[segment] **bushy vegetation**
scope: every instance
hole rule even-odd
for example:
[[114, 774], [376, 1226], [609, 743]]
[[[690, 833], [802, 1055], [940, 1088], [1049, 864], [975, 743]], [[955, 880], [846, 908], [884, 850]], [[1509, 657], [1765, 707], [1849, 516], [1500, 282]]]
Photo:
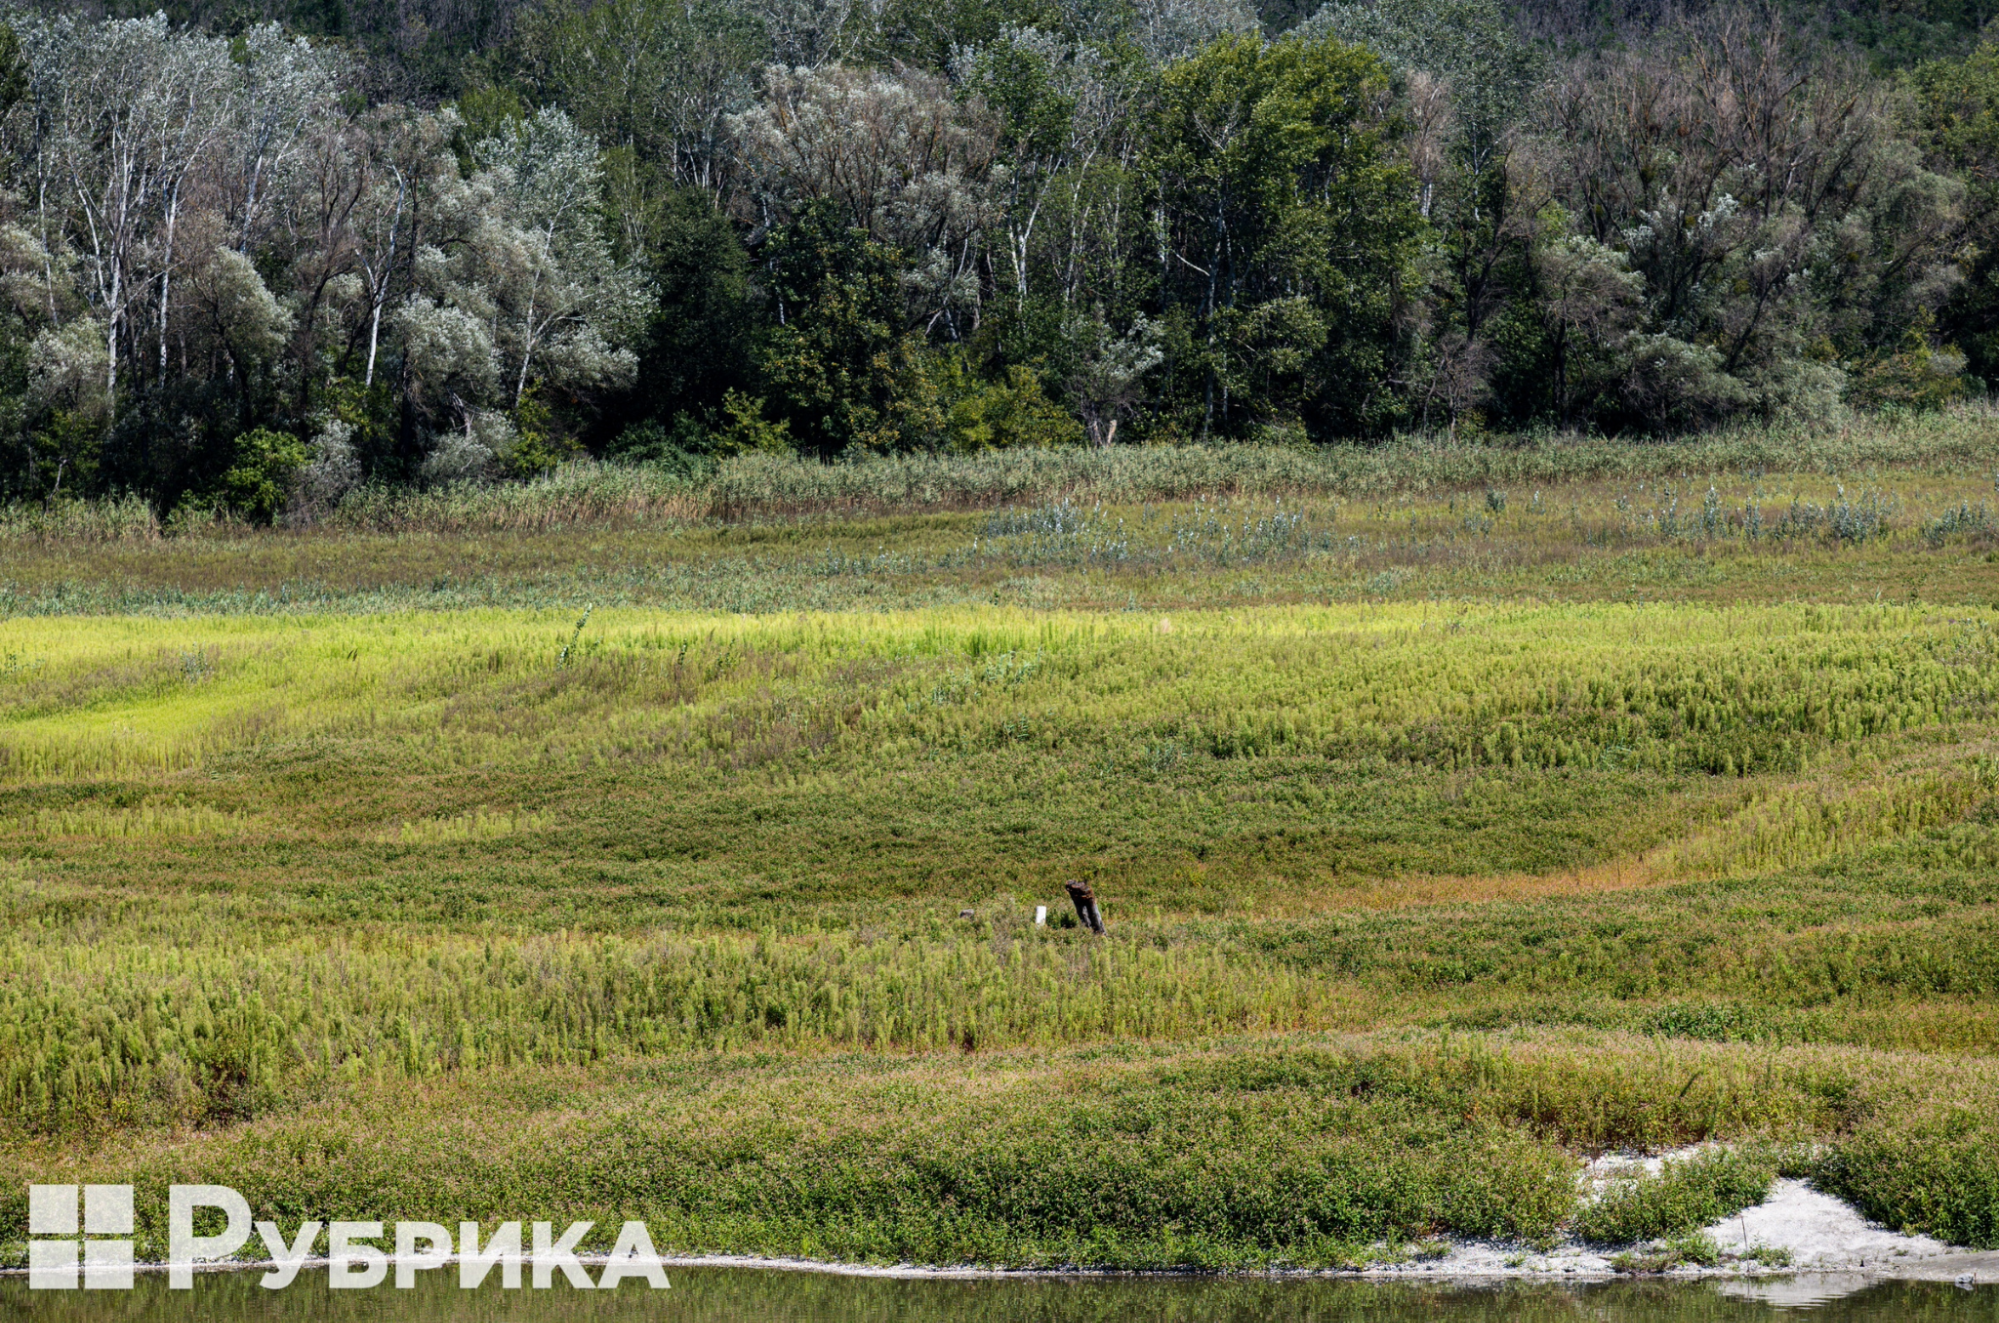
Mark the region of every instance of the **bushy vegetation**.
[[1999, 1245], [1999, 1163], [1994, 1163], [1992, 1124], [1979, 1110], [1953, 1102], [1912, 1110], [1908, 1114], [1881, 1116], [1823, 1163], [1818, 1174], [1822, 1186], [1852, 1200], [1870, 1215], [1888, 1224], [1923, 1231], [1961, 1243]]
[[[1200, 448], [872, 461], [901, 510], [819, 483], [848, 469], [746, 455], [700, 477], [572, 465], [532, 484], [367, 495], [307, 531], [181, 519], [110, 501], [17, 510], [0, 579], [0, 1033], [0, 1225], [15, 1223], [25, 1175], [57, 1162], [95, 1179], [227, 1181], [269, 1215], [646, 1216], [664, 1245], [866, 1258], [1216, 1267], [1359, 1262], [1438, 1236], [1681, 1238], [1754, 1197], [1767, 1151], [1891, 1224], [1987, 1245], [1999, 1016], [1999, 767], [1990, 744], [1999, 686], [1991, 533], [1957, 513], [1990, 498], [1995, 462], [1981, 414], [1965, 411], [1799, 443], [1810, 469], [1771, 467], [1781, 434], [1755, 429], [1662, 447], [1402, 445], [1369, 452]], [[1586, 1156], [1699, 1144], [1707, 1156], [1581, 1203]], [[1068, 919], [1063, 882], [1088, 878], [1110, 924], [1099, 938]]]
[[1714, 1151], [1664, 1163], [1656, 1174], [1639, 1169], [1612, 1177], [1574, 1219], [1575, 1232], [1586, 1241], [1612, 1246], [1690, 1235], [1748, 1206], [1763, 1202], [1774, 1174], [1773, 1167], [1752, 1157], [1725, 1151]]
[[[9, 523], [61, 523], [69, 499], [145, 505], [161, 521], [361, 525], [489, 507], [521, 515], [595, 488], [620, 508], [679, 509], [677, 485], [734, 514], [756, 505], [905, 507], [924, 492], [988, 503], [1061, 480], [1212, 493], [1231, 471], [1263, 483], [1360, 479], [1369, 461], [1310, 448], [1559, 432], [1599, 471], [1647, 467], [1632, 443], [1763, 428], [1794, 436], [1885, 418], [1894, 427], [1986, 397], [1999, 299], [1992, 268], [1999, 59], [1972, 6], [1658, 6], [1391, 0], [1309, 6], [1229, 0], [854, 6], [829, 0], [492, 0], [326, 6], [177, 4], [149, 17], [108, 17], [44, 0], [0, 13], [0, 499], [38, 509]], [[651, 468], [645, 479], [547, 478], [585, 458]], [[1193, 444], [1258, 447], [1258, 460], [1189, 460]], [[1169, 447], [1167, 463], [1058, 452]], [[542, 486], [538, 497], [465, 495], [489, 484]]]

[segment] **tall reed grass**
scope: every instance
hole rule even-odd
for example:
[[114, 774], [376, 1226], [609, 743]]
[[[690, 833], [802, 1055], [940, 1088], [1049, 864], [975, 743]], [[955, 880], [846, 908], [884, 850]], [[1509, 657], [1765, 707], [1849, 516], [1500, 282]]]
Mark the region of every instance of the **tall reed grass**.
[[[524, 482], [420, 490], [360, 487], [309, 526], [330, 532], [455, 534], [478, 531], [526, 532], [592, 525], [810, 514], [846, 515], [1102, 502], [1122, 504], [1213, 497], [1332, 496], [1355, 499], [1456, 489], [1493, 491], [1501, 498], [1505, 487], [1682, 476], [1755, 475], [1773, 471], [1848, 474], [1884, 467], [1965, 470], [1999, 469], [1994, 407], [1975, 403], [1932, 414], [1862, 419], [1833, 430], [1751, 425], [1676, 440], [1645, 442], [1556, 434], [1458, 440], [1414, 435], [1375, 445], [1334, 444], [1296, 447], [1183, 445], [868, 457], [836, 464], [758, 454], [726, 460], [702, 481], [666, 470], [581, 461]], [[123, 497], [0, 507], [0, 540], [146, 540], [160, 535], [161, 523], [143, 500]], [[193, 521], [177, 526], [187, 533], [243, 531], [239, 524]]]
[[1495, 766], [1711, 773], [1800, 772], [1832, 750], [1875, 737], [1988, 719], [1999, 679], [1999, 617], [1954, 608], [1888, 607], [1315, 607], [1173, 617], [954, 610], [872, 616], [711, 617], [601, 611], [565, 658], [575, 622], [546, 613], [472, 613], [443, 617], [238, 618], [211, 622], [21, 619], [0, 625], [8, 652], [31, 660], [0, 676], [10, 709], [0, 727], [0, 782], [197, 768], [216, 755], [304, 739], [387, 739], [441, 767], [505, 763], [765, 768], [811, 779], [898, 746], [962, 757], [1013, 749], [1136, 757], [1145, 749], [1223, 760], [1281, 755], [1412, 764], [1451, 770]]
[[[1800, 1005], [1858, 991], [1976, 998], [1991, 964], [1956, 919], [1842, 948], [1817, 931], [1768, 935], [1732, 960], [1666, 947], [1631, 922], [1520, 947], [1501, 914], [1473, 939], [1465, 919], [1422, 932], [1350, 919], [1184, 930], [1119, 905], [1193, 895], [1210, 844], [1232, 851], [1239, 878], [1330, 878], [1367, 865], [1362, 832], [1520, 833], [1636, 843], [1642, 883], [1778, 876], [1917, 842], [1943, 878], [1999, 849], [1976, 809], [1999, 789], [1999, 768], [1984, 740], [1999, 687], [1992, 620], [1951, 607], [1296, 607], [1153, 616], [953, 610], [871, 616], [711, 617], [597, 611], [582, 631], [568, 612], [313, 618], [14, 620], [0, 625], [7, 653], [31, 659], [0, 676], [0, 831], [87, 877], [114, 868], [102, 906], [37, 866], [0, 883], [14, 926], [0, 953], [21, 978], [0, 984], [0, 1095], [7, 1115], [43, 1130], [86, 1129], [109, 1118], [202, 1120], [281, 1108], [363, 1078], [756, 1047], [932, 1052], [1336, 1026], [1363, 1021], [1407, 990], [1630, 998], [1738, 994], [1748, 981]], [[1019, 926], [1030, 902], [1007, 900], [962, 927], [924, 909], [896, 930], [821, 919], [798, 896], [933, 895], [938, 876], [992, 895], [1005, 867], [1076, 868], [1070, 822], [1139, 835], [1117, 847], [1155, 881], [1117, 883], [1111, 942]], [[1602, 824], [1605, 795], [1666, 800], [1636, 828]], [[710, 931], [668, 897], [667, 876], [705, 896]], [[228, 899], [238, 874], [263, 878], [273, 897]], [[180, 891], [191, 869], [224, 887]]]

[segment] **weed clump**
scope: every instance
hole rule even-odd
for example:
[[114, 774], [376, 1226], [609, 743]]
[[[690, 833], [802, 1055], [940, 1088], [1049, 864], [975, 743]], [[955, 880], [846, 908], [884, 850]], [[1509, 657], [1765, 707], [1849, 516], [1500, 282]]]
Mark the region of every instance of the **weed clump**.
[[1691, 1232], [1668, 1240], [1647, 1249], [1627, 1251], [1612, 1257], [1611, 1262], [1614, 1271], [1633, 1274], [1658, 1273], [1685, 1266], [1712, 1267], [1719, 1265], [1722, 1255], [1719, 1246], [1712, 1238], [1701, 1232]]
[[1927, 1234], [1950, 1243], [1977, 1248], [1999, 1248], [1999, 1130], [1990, 1111], [1977, 1112], [1961, 1105], [1865, 1125], [1820, 1161], [1813, 1175], [1818, 1186], [1855, 1204], [1872, 1219], [1905, 1232]]
[[[1711, 1223], [1765, 1199], [1775, 1168], [1758, 1158], [1716, 1149], [1679, 1161], [1667, 1161], [1655, 1176], [1638, 1171], [1615, 1178], [1596, 1200], [1579, 1211], [1573, 1227], [1580, 1238], [1597, 1245], [1624, 1245], [1673, 1237], [1689, 1237]], [[1679, 1257], [1694, 1262], [1710, 1262], [1683, 1251]]]

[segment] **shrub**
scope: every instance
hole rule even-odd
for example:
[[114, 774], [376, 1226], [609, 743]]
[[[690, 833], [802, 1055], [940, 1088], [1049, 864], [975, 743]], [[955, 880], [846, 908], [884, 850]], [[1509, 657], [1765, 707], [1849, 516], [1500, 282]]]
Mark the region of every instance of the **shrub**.
[[1620, 1245], [1667, 1237], [1686, 1236], [1745, 1207], [1762, 1202], [1775, 1172], [1761, 1160], [1726, 1151], [1713, 1151], [1680, 1161], [1667, 1161], [1656, 1176], [1639, 1172], [1614, 1179], [1598, 1198], [1579, 1212], [1573, 1226], [1580, 1239], [1599, 1245]]
[[716, 463], [709, 453], [715, 440], [711, 432], [693, 415], [684, 412], [674, 416], [670, 427], [655, 419], [647, 419], [626, 428], [607, 447], [606, 458], [622, 464], [645, 465], [691, 481], [705, 480], [713, 471]]
[[765, 415], [765, 400], [731, 389], [725, 393], [722, 405], [723, 423], [714, 435], [713, 448], [715, 454], [728, 457], [752, 454], [786, 455], [791, 452], [792, 440], [788, 421], [771, 422]]
[[578, 456], [582, 452], [573, 439], [563, 434], [548, 403], [540, 398], [535, 388], [531, 388], [522, 395], [513, 412], [514, 435], [512, 441], [499, 456], [503, 470], [514, 478], [531, 478], [551, 472]]
[[309, 460], [305, 447], [293, 434], [258, 428], [238, 436], [233, 444], [234, 461], [220, 480], [218, 495], [236, 512], [256, 523], [269, 524], [289, 499], [293, 475]]
[[964, 453], [1024, 447], [1039, 448], [1081, 444], [1082, 426], [1055, 402], [1047, 398], [1039, 378], [1026, 366], [1011, 366], [998, 381], [979, 381], [959, 364], [946, 361], [941, 370], [951, 401], [946, 412], [946, 428], [952, 450]]
[[1959, 1106], [1943, 1114], [1864, 1127], [1820, 1162], [1813, 1178], [1824, 1189], [1854, 1203], [1870, 1217], [1905, 1232], [1929, 1234], [1952, 1243], [1978, 1248], [1999, 1248], [1999, 1128], [1990, 1117]]

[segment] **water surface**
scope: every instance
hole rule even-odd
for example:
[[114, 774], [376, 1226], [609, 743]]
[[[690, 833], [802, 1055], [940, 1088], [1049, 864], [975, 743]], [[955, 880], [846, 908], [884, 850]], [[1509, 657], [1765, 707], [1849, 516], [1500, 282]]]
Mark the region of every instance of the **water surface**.
[[30, 1292], [21, 1278], [0, 1279], [0, 1318], [82, 1323], [199, 1320], [209, 1323], [407, 1319], [441, 1323], [523, 1320], [688, 1323], [1113, 1323], [1326, 1323], [1348, 1320], [1421, 1323], [1732, 1323], [1737, 1320], [1809, 1319], [1816, 1323], [1933, 1323], [1999, 1323], [1999, 1286], [1966, 1291], [1949, 1285], [1808, 1278], [1721, 1282], [1504, 1283], [1474, 1286], [1361, 1281], [1188, 1278], [1019, 1278], [999, 1280], [880, 1279], [790, 1272], [706, 1268], [672, 1270], [670, 1291], [649, 1291], [642, 1281], [626, 1282], [615, 1291], [459, 1289], [451, 1271], [426, 1273], [413, 1290], [328, 1291], [324, 1274], [303, 1273], [285, 1290], [265, 1290], [255, 1272], [204, 1274], [191, 1292], [171, 1292], [160, 1274], [142, 1275], [132, 1291]]

